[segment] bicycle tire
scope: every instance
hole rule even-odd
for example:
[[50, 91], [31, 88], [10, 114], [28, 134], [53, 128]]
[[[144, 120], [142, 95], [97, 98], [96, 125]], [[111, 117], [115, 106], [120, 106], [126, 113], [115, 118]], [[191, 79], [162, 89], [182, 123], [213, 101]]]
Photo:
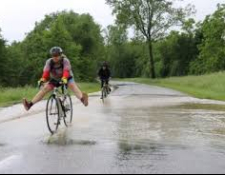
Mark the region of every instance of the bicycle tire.
[[[66, 126], [68, 127], [70, 123], [71, 125], [73, 118], [73, 106], [72, 99], [70, 95], [67, 95], [66, 97], [66, 101], [67, 99], [69, 104], [62, 103], [63, 113], [64, 111], [64, 118], [63, 116], [65, 125]], [[70, 112], [68, 117], [67, 111], [68, 109]], [[68, 119], [70, 120], [67, 120]]]
[[[48, 100], [46, 107], [46, 116], [47, 126], [51, 134], [55, 134], [57, 131], [60, 124], [60, 110], [58, 101], [54, 95], [51, 95]], [[52, 114], [52, 109], [54, 110], [55, 108], [55, 110]], [[51, 116], [55, 115], [54, 118]], [[52, 121], [53, 119], [53, 123]]]
[[105, 99], [104, 94], [104, 87], [102, 90], [102, 95], [101, 93], [102, 97], [102, 99], [101, 97], [103, 104], [104, 102], [104, 97]]

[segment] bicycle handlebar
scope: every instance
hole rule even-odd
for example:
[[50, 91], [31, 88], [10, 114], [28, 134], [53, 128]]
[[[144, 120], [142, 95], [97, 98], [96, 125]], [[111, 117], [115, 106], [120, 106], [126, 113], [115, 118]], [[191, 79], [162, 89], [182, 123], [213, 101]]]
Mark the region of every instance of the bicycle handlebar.
[[[67, 89], [68, 89], [68, 85], [63, 83], [63, 82], [60, 81], [59, 84], [60, 86], [56, 88], [58, 88], [62, 87], [62, 90], [64, 94], [64, 90]], [[39, 90], [43, 88], [44, 86], [44, 84], [40, 84], [38, 87]]]

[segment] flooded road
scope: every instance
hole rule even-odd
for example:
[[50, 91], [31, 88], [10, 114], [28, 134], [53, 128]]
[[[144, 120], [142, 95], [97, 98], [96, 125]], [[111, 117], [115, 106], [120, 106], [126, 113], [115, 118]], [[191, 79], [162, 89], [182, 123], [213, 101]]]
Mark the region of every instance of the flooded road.
[[[0, 112], [0, 173], [96, 173], [123, 173], [125, 174], [130, 173], [134, 174], [139, 173], [145, 174], [154, 173], [211, 173], [225, 173], [225, 103], [214, 101], [196, 99], [175, 91], [162, 88], [131, 83], [114, 83], [119, 87], [109, 96], [104, 105], [101, 101], [99, 96], [93, 95], [90, 99], [90, 105], [87, 109], [82, 106], [74, 99], [74, 118], [73, 125], [69, 128], [62, 127], [56, 135], [50, 136], [47, 129], [44, 110], [45, 102], [36, 106], [31, 112], [22, 117], [22, 106], [19, 105], [14, 108], [5, 109]], [[5, 120], [7, 112], [14, 117], [12, 120]], [[18, 118], [15, 116], [18, 111]]]

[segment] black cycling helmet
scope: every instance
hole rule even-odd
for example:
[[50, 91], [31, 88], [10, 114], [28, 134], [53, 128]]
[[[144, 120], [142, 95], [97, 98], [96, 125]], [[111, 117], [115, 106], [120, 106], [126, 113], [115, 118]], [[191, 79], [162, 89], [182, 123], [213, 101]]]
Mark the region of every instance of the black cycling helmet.
[[61, 48], [57, 46], [52, 48], [51, 47], [50, 54], [52, 56], [60, 56], [64, 53], [63, 52], [62, 48]]

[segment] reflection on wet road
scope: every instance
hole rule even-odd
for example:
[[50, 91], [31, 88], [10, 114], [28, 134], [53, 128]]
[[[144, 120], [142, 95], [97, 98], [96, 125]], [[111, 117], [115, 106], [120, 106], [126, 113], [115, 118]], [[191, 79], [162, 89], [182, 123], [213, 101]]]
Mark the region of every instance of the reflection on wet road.
[[45, 112], [31, 114], [29, 117], [19, 119], [0, 124], [0, 173], [133, 173], [225, 173], [225, 116], [224, 103], [195, 99], [174, 91], [161, 88], [129, 83], [117, 84], [119, 88], [111, 94], [104, 105], [98, 97], [94, 96], [91, 99], [91, 104], [89, 108], [85, 108], [75, 103], [74, 121], [72, 127], [67, 129], [62, 127], [57, 135], [51, 136], [48, 133], [45, 122]]

